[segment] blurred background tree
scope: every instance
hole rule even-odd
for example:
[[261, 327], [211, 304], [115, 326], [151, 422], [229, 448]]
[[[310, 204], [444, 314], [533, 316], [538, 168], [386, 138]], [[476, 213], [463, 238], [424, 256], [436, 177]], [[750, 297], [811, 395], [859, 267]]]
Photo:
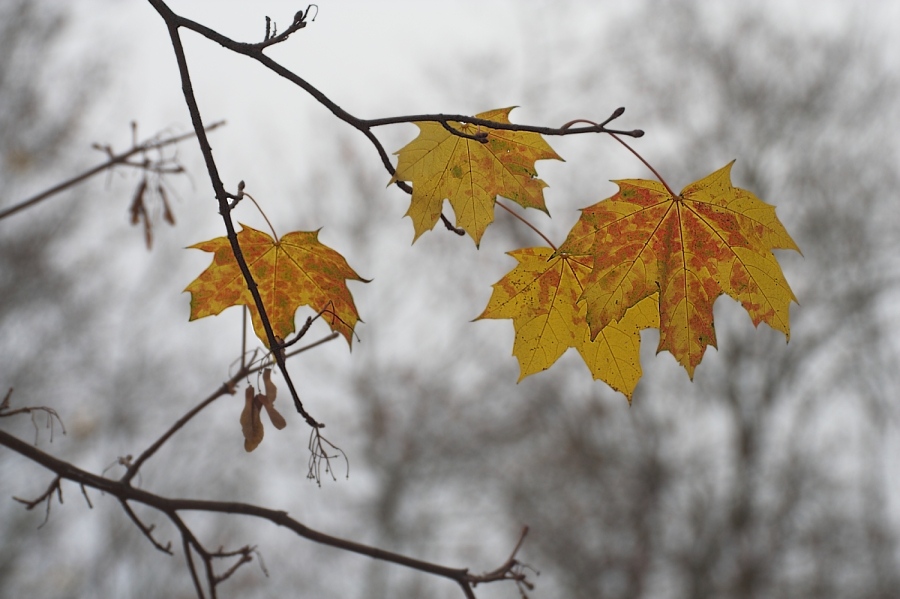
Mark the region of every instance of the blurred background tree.
[[[75, 163], [68, 154], [93, 94], [86, 84], [98, 74], [96, 63], [85, 62], [84, 80], [77, 82], [62, 77], [51, 81], [53, 67], [60, 68], [51, 41], [58, 38], [66, 26], [65, 8], [21, 0], [11, 0], [0, 5], [0, 201], [4, 207], [41, 185], [53, 182], [53, 177]], [[21, 394], [60, 394], [66, 387], [64, 379], [85, 362], [72, 348], [84, 332], [85, 316], [91, 309], [73, 302], [63, 308], [60, 298], [77, 296], [77, 274], [60, 267], [58, 235], [80, 221], [78, 210], [47, 210], [39, 207], [40, 218], [28, 218], [14, 224], [0, 222], [0, 376], [4, 396], [8, 387], [16, 387]], [[30, 518], [24, 518], [22, 508], [7, 498], [18, 491], [10, 482], [11, 452], [0, 452], [0, 477], [5, 498], [0, 507], [0, 596], [16, 597], [14, 579], [28, 577], [21, 565], [32, 561], [42, 547]], [[2, 423], [27, 438], [35, 436], [30, 421]], [[56, 85], [74, 101], [61, 105], [52, 101], [50, 87]], [[41, 574], [34, 572], [29, 576], [36, 578]]]
[[[692, 385], [667, 354], [651, 359], [656, 335], [644, 333], [646, 375], [631, 406], [589, 378], [577, 362], [563, 363], [512, 388], [510, 366], [469, 341], [472, 326], [442, 336], [455, 359], [439, 371], [383, 360], [358, 375], [356, 392], [365, 415], [361, 432], [382, 486], [372, 505], [372, 517], [383, 526], [382, 541], [413, 551], [432, 550], [454, 530], [458, 555], [481, 553], [477, 532], [507, 521], [507, 532], [526, 522], [533, 528], [524, 553], [542, 572], [536, 596], [633, 598], [642, 597], [893, 597], [900, 592], [895, 463], [889, 458], [896, 446], [897, 350], [891, 339], [896, 329], [898, 222], [896, 217], [898, 152], [891, 123], [898, 123], [898, 79], [879, 37], [860, 20], [838, 29], [803, 29], [753, 6], [722, 11], [704, 2], [648, 2], [635, 12], [565, 36], [544, 22], [530, 22], [525, 63], [534, 66], [534, 78], [518, 82], [495, 72], [487, 56], [469, 61], [468, 84], [449, 91], [459, 100], [473, 89], [518, 88], [521, 105], [552, 115], [541, 123], [572, 117], [572, 104], [589, 109], [615, 102], [627, 106], [627, 115], [649, 133], [635, 144], [662, 173], [679, 177], [675, 189], [736, 158], [735, 183], [774, 203], [805, 255], [780, 257], [801, 304], [793, 310], [791, 343], [765, 327], [756, 330], [735, 303], [725, 298], [715, 305], [719, 351], [708, 356]], [[552, 179], [550, 197], [569, 198], [565, 209], [588, 206], [614, 190], [597, 186], [613, 170], [594, 147], [586, 159], [561, 148], [572, 176]], [[380, 596], [418, 596], [417, 580], [386, 582], [391, 572], [373, 563], [370, 574]], [[474, 290], [453, 270], [435, 293], [469, 306]], [[540, 244], [500, 215], [497, 221], [510, 224], [503, 247]], [[565, 11], [563, 22], [576, 23], [581, 9], [577, 4], [544, 12]], [[621, 178], [648, 175], [633, 164], [618, 168]], [[565, 65], [547, 65], [544, 56], [567, 56]], [[570, 164], [599, 163], [596, 172]], [[475, 374], [461, 383], [454, 370]], [[551, 211], [557, 219], [564, 212], [550, 200]], [[449, 512], [459, 519], [441, 525]]]
[[[846, 27], [803, 27], [760, 4], [740, 8], [710, 3], [651, 1], [621, 11], [610, 2], [588, 16], [581, 5], [534, 4], [505, 26], [523, 28], [522, 69], [511, 68], [501, 52], [470, 58], [458, 72], [442, 72], [429, 83], [472, 112], [517, 102], [516, 122], [552, 124], [626, 105], [628, 124], [648, 131], [637, 147], [677, 188], [737, 158], [733, 181], [774, 205], [805, 256], [778, 255], [801, 305], [792, 309], [792, 342], [765, 327], [757, 330], [728, 298], [715, 304], [719, 352], [709, 351], [692, 384], [668, 354], [653, 357], [656, 338], [644, 333], [645, 376], [630, 407], [570, 357], [517, 385], [509, 322], [471, 322], [512, 262], [502, 251], [540, 242], [502, 213], [479, 250], [439, 228], [410, 247], [405, 196], [383, 187], [387, 178], [363, 139], [320, 136], [322, 163], [293, 176], [306, 221], [310, 211], [359, 273], [376, 281], [355, 292], [366, 324], [350, 359], [330, 347], [305, 359], [306, 386], [328, 401], [326, 420], [351, 460], [351, 477], [316, 488], [305, 482], [304, 438], [295, 422], [248, 457], [242, 454], [235, 402], [226, 402], [143, 472], [143, 486], [180, 496], [232, 498], [289, 510], [311, 525], [390, 549], [475, 569], [495, 567], [527, 523], [531, 528], [521, 557], [541, 571], [533, 597], [668, 598], [886, 598], [900, 596], [898, 537], [897, 439], [897, 258], [898, 77], [878, 28], [863, 17]], [[73, 199], [0, 224], [0, 384], [17, 387], [14, 397], [58, 408], [70, 432], [48, 450], [98, 471], [155, 438], [164, 426], [219, 383], [238, 346], [215, 352], [211, 330], [235, 321], [187, 325], [184, 307], [165, 299], [189, 281], [179, 243], [160, 243], [130, 278], [108, 249], [143, 243], [123, 226], [134, 179], [114, 180], [88, 201]], [[167, 558], [152, 548], [113, 502], [97, 498], [91, 513], [73, 491], [38, 532], [43, 515], [1, 502], [0, 596], [192, 596], [181, 557]], [[51, 35], [23, 35], [25, 31], [51, 31], [64, 21], [59, 4], [6, 3], [0, 58], [0, 154], [5, 202], [54, 179], [92, 94], [72, 88], [73, 107], [40, 108], [57, 96], [41, 68]], [[197, 517], [194, 523], [217, 543], [259, 544], [272, 578], [245, 567], [221, 593], [316, 597], [456, 597], [459, 589], [385, 564], [302, 543], [275, 530], [224, 517]], [[526, 215], [559, 241], [583, 208], [615, 191], [606, 179], [648, 176], [631, 157], [604, 140], [552, 142], [568, 164], [538, 163], [554, 221]], [[33, 464], [0, 451], [0, 477], [5, 495], [27, 496], [47, 485]], [[88, 264], [112, 270], [87, 284], [77, 278]], [[513, 587], [487, 586], [478, 597], [515, 597]], [[2, 424], [27, 439], [35, 432], [25, 419]], [[198, 222], [191, 201], [178, 227]], [[91, 245], [100, 222], [116, 231]], [[95, 301], [98, 287], [116, 279], [102, 304]]]

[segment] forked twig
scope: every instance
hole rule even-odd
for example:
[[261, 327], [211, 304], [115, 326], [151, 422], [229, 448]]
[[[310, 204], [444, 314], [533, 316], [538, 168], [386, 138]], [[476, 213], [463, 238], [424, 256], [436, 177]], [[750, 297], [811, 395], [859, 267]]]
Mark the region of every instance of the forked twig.
[[142, 533], [147, 537], [154, 547], [160, 551], [169, 555], [173, 555], [171, 541], [166, 544], [165, 546], [156, 540], [152, 533], [155, 528], [154, 525], [147, 526], [141, 521], [133, 511], [126, 500], [120, 498], [120, 503], [126, 513]]
[[[194, 131], [160, 140], [152, 138], [141, 143], [122, 153], [113, 154], [107, 145], [100, 148], [106, 150], [109, 157], [107, 161], [18, 203], [8, 208], [0, 210], [0, 220], [32, 206], [117, 165], [127, 165], [139, 168], [146, 168], [146, 163], [128, 163], [129, 158], [137, 154], [158, 149], [181, 142], [195, 136]], [[212, 131], [226, 123], [223, 121], [219, 121], [206, 126], [206, 131]]]
[[[321, 435], [320, 429], [313, 429], [310, 433], [310, 437], [308, 446], [310, 453], [307, 478], [315, 480], [318, 485], [321, 486], [322, 465], [324, 464], [326, 474], [330, 474], [333, 480], [337, 480], [331, 463], [331, 459], [342, 457], [346, 465], [346, 477], [349, 478], [349, 460], [345, 452]], [[338, 452], [332, 454], [328, 451]]]
[[41, 503], [46, 501], [46, 508], [45, 517], [42, 523], [37, 527], [40, 529], [48, 522], [51, 509], [52, 497], [55, 492], [61, 505], [63, 502], [63, 497], [61, 487], [61, 476], [57, 475], [52, 481], [45, 492], [38, 497], [32, 500], [27, 500], [13, 496], [14, 500], [25, 505], [27, 510], [31, 510]]
[[527, 579], [527, 570], [531, 570], [537, 574], [540, 574], [528, 565], [521, 562], [516, 557], [524, 542], [526, 536], [529, 530], [528, 526], [524, 526], [519, 539], [506, 562], [495, 570], [478, 575], [469, 575], [468, 579], [473, 587], [483, 583], [492, 582], [502, 580], [513, 580], [519, 588], [522, 596], [526, 597], [525, 589], [530, 590], [534, 590], [534, 584]]

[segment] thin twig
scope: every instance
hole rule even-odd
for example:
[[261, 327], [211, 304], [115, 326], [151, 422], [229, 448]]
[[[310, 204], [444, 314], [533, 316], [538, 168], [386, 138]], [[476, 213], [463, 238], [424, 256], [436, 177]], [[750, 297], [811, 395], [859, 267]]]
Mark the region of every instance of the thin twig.
[[625, 107], [619, 107], [605, 120], [601, 123], [597, 123], [587, 119], [580, 118], [569, 121], [560, 127], [561, 130], [567, 130], [571, 128], [571, 126], [578, 123], [582, 123], [590, 125], [594, 127], [601, 128], [623, 115], [625, 111]]
[[164, 546], [155, 539], [152, 534], [155, 527], [153, 525], [149, 526], [145, 525], [137, 516], [128, 504], [126, 500], [120, 500], [123, 509], [129, 517], [143, 534], [148, 538], [154, 547], [160, 551], [169, 555], [173, 555], [170, 542]]
[[[153, 456], [171, 437], [188, 423], [193, 418], [217, 399], [225, 395], [233, 395], [237, 384], [245, 377], [260, 371], [267, 367], [267, 362], [257, 366], [243, 365], [236, 373], [209, 396], [200, 402], [177, 421], [159, 438], [133, 461], [129, 460], [122, 464], [127, 466], [126, 474], [119, 480], [127, 485], [137, 475], [140, 468], [146, 460]], [[314, 348], [340, 336], [336, 331], [327, 336], [287, 354], [285, 359]]]
[[14, 496], [12, 499], [25, 505], [27, 510], [31, 510], [41, 503], [46, 501], [45, 519], [38, 527], [40, 530], [49, 520], [53, 493], [56, 491], [60, 504], [64, 503], [61, 488], [61, 476], [57, 475], [43, 494], [33, 500], [25, 500]]
[[250, 372], [248, 368], [243, 368], [214, 392], [189, 411], [177, 421], [133, 462], [130, 465], [120, 481], [125, 484], [129, 484], [140, 468], [142, 464], [159, 450], [166, 441], [201, 411], [220, 397], [234, 394], [235, 385]]
[[372, 128], [388, 125], [419, 122], [436, 122], [451, 128], [449, 123], [466, 123], [499, 130], [531, 132], [552, 136], [562, 136], [595, 133], [614, 133], [621, 136], [640, 137], [644, 134], [642, 130], [622, 130], [608, 129], [605, 125], [625, 111], [619, 109], [613, 113], [613, 117], [603, 122], [583, 127], [547, 127], [497, 122], [459, 114], [424, 114], [399, 116], [373, 119], [361, 119], [349, 113], [311, 84], [265, 54], [254, 44], [241, 43], [231, 39], [203, 25], [174, 13], [160, 0], [149, 0], [154, 6], [161, 5], [165, 8], [156, 7], [171, 26], [187, 28], [232, 51], [246, 56], [259, 62], [264, 66], [303, 89], [338, 118], [362, 132], [376, 148], [384, 166], [392, 176], [395, 172], [389, 156], [381, 143], [372, 132]]
[[533, 590], [535, 585], [527, 579], [527, 570], [537, 571], [527, 565], [521, 563], [516, 557], [523, 544], [529, 529], [526, 525], [523, 529], [519, 539], [506, 562], [495, 570], [478, 575], [469, 575], [468, 580], [472, 587], [485, 583], [503, 580], [513, 580], [519, 588], [521, 595], [525, 597], [525, 591], [522, 589]]
[[242, 312], [242, 330], [241, 353], [241, 371], [246, 367], [245, 358], [247, 350], [247, 320], [249, 308], [244, 304]]
[[191, 545], [190, 545], [188, 537], [183, 535], [182, 538], [182, 545], [189, 571], [199, 599], [205, 599], [205, 594], [193, 561]]
[[[324, 463], [326, 473], [331, 474], [332, 479], [336, 480], [335, 472], [331, 464], [331, 459], [334, 458], [342, 457], [346, 465], [346, 477], [349, 478], [349, 460], [345, 452], [341, 449], [322, 436], [319, 429], [311, 429], [308, 447], [310, 452], [310, 457], [308, 463], [308, 469], [307, 478], [314, 480], [321, 487], [321, 478], [322, 464]], [[339, 453], [329, 454], [329, 448]]]
[[215, 578], [217, 585], [231, 577], [241, 566], [252, 561], [252, 557], [251, 553], [255, 551], [255, 547], [246, 546], [236, 551], [228, 552], [217, 552], [210, 557], [221, 558], [239, 556], [239, 559], [227, 570]]
[[54, 422], [58, 422], [64, 435], [67, 434], [63, 421], [57, 412], [52, 408], [44, 406], [35, 406], [37, 407], [28, 406], [11, 410], [8, 409], [9, 399], [12, 390], [11, 388], [5, 400], [0, 406], [0, 417], [11, 417], [20, 414], [30, 414], [32, 419], [32, 423], [35, 429], [35, 445], [38, 441], [39, 430], [35, 417], [38, 412], [44, 412], [47, 416], [47, 427], [50, 428], [50, 441], [53, 442]]
[[291, 34], [307, 26], [306, 18], [311, 7], [317, 5], [311, 4], [307, 9], [305, 14], [302, 10], [297, 12], [291, 25], [284, 31], [280, 34], [269, 34], [270, 30], [271, 19], [266, 16], [266, 35], [264, 41], [254, 45], [261, 51], [267, 47], [287, 40]]
[[[339, 337], [341, 334], [335, 331], [325, 337], [291, 352], [285, 354], [285, 359], [289, 358], [303, 352], [307, 351], [325, 343], [333, 340]], [[265, 361], [257, 366], [248, 368], [247, 375], [250, 375], [260, 371], [267, 367], [271, 366], [273, 362]]]
[[87, 493], [86, 487], [82, 484], [81, 487], [82, 493], [89, 508], [93, 510], [93, 506], [91, 501]]
[[[52, 196], [117, 165], [126, 165], [141, 168], [146, 168], [146, 163], [132, 163], [127, 160], [136, 154], [178, 143], [195, 136], [195, 132], [191, 132], [161, 140], [149, 140], [133, 147], [129, 150], [120, 154], [111, 155], [107, 161], [56, 185], [32, 197], [22, 201], [0, 212], [0, 220], [36, 204]], [[206, 127], [206, 131], [211, 131], [223, 125], [226, 121], [218, 121]]]

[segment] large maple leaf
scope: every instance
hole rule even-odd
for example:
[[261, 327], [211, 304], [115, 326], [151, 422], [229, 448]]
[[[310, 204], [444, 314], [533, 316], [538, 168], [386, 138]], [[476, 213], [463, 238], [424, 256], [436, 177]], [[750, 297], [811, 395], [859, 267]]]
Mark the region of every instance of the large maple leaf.
[[519, 264], [493, 286], [494, 290], [486, 308], [479, 318], [512, 319], [516, 333], [513, 352], [520, 364], [520, 380], [529, 375], [547, 369], [570, 347], [576, 347], [595, 379], [601, 379], [630, 398], [642, 372], [639, 360], [640, 329], [659, 326], [655, 297], [648, 297], [629, 310], [620, 321], [608, 323], [592, 340], [584, 304], [577, 304], [583, 290], [583, 283], [591, 273], [591, 256], [562, 253], [543, 247], [519, 249], [509, 253]]
[[[436, 122], [415, 122], [420, 130], [419, 136], [396, 153], [399, 157], [397, 169], [390, 183], [402, 180], [411, 182], [413, 189], [410, 207], [407, 214], [413, 221], [415, 232], [414, 240], [435, 226], [440, 216], [445, 198], [449, 200], [455, 214], [457, 225], [466, 231], [478, 245], [486, 228], [493, 220], [496, 197], [500, 195], [528, 208], [537, 208], [546, 212], [543, 193], [546, 183], [536, 178], [535, 161], [543, 159], [561, 159], [538, 133], [502, 130], [462, 123], [450, 122], [449, 126], [467, 135], [487, 134], [485, 143], [455, 135]], [[475, 117], [509, 125], [508, 115], [513, 108], [504, 108], [479, 114]]]
[[776, 216], [774, 207], [764, 203], [748, 191], [732, 186], [730, 176], [732, 163], [685, 188], [676, 196], [658, 182], [642, 180], [620, 180], [618, 193], [586, 209], [559, 250], [563, 252], [590, 246], [595, 260], [582, 295], [592, 335], [598, 335], [610, 323], [622, 319], [629, 307], [658, 292], [660, 335], [658, 351], [668, 350], [692, 376], [708, 345], [716, 346], [712, 304], [723, 292], [742, 303], [756, 326], [762, 321], [789, 336], [789, 304], [796, 300], [771, 249], [799, 249]]
[[[242, 224], [242, 229], [237, 235], [241, 249], [262, 298], [269, 321], [276, 336], [285, 339], [295, 331], [295, 311], [302, 306], [308, 306], [317, 312], [322, 312], [325, 320], [350, 343], [359, 316], [346, 283], [347, 279], [363, 281], [340, 254], [318, 241], [318, 231], [289, 233], [277, 241], [265, 233]], [[215, 253], [212, 264], [184, 290], [191, 293], [191, 320], [218, 314], [232, 305], [245, 305], [250, 309], [255, 333], [268, 346], [267, 337], [255, 303], [238, 265], [227, 237], [219, 237], [189, 247]]]

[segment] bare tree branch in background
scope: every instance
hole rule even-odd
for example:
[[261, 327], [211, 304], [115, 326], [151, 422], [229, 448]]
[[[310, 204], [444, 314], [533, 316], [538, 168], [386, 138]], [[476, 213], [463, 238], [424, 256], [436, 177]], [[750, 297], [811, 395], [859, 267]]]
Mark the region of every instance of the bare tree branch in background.
[[[16, 499], [30, 510], [42, 504], [46, 505], [46, 517], [49, 518], [53, 496], [62, 502], [61, 479], [78, 483], [84, 492], [88, 505], [92, 507], [85, 489], [91, 488], [117, 498], [130, 518], [155, 547], [164, 553], [171, 554], [171, 541], [164, 545], [153, 535], [154, 527], [144, 524], [131, 509], [130, 501], [154, 508], [173, 522], [181, 535], [185, 557], [199, 598], [218, 596], [218, 585], [228, 579], [238, 567], [251, 561], [254, 547], [247, 546], [237, 551], [209, 551], [179, 514], [185, 511], [245, 515], [267, 520], [311, 541], [409, 568], [455, 581], [467, 598], [475, 598], [473, 590], [476, 585], [505, 580], [511, 580], [527, 588], [532, 586], [516, 557], [521, 542], [521, 538], [508, 560], [492, 571], [481, 574], [472, 574], [467, 569], [451, 568], [325, 534], [309, 528], [282, 511], [242, 503], [168, 498], [132, 486], [131, 481], [143, 463], [176, 432], [219, 397], [233, 393], [238, 383], [249, 375], [252, 369], [248, 366], [240, 370], [216, 391], [190, 411], [135, 461], [130, 463], [124, 476], [117, 481], [98, 476], [48, 454], [0, 429], [0, 444], [51, 470], [57, 475], [44, 493], [32, 500]], [[223, 572], [217, 572], [214, 561], [236, 557], [240, 558]], [[195, 553], [202, 560], [205, 583], [201, 581], [193, 562]]]
[[[108, 156], [108, 160], [52, 187], [0, 211], [1, 220], [72, 187], [94, 176], [117, 166], [129, 166], [157, 175], [181, 173], [185, 170], [170, 157], [161, 156], [157, 159], [153, 159], [147, 156], [149, 152], [162, 149], [190, 138], [194, 136], [194, 133], [164, 137], [159, 135], [139, 143], [135, 142], [129, 150], [119, 153], [114, 153], [110, 145], [102, 146], [95, 144], [95, 148], [104, 151]], [[206, 131], [212, 131], [225, 123], [221, 121], [207, 126]], [[138, 154], [143, 154], [143, 159], [139, 162], [133, 162], [129, 159]], [[133, 130], [136, 130], [136, 124], [132, 124]]]

